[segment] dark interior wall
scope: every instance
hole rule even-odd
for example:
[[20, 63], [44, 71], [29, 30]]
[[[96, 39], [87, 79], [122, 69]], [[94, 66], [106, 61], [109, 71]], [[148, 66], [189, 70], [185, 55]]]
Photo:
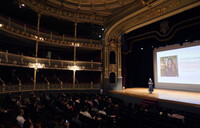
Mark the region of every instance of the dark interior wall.
[[28, 28], [29, 27], [33, 29], [37, 29], [37, 13], [33, 11], [26, 7], [19, 7], [19, 5], [17, 1], [18, 0], [0, 0], [0, 15], [7, 18], [10, 17], [11, 19], [11, 21], [15, 22], [22, 25], [25, 24], [26, 24]]
[[20, 55], [22, 54], [26, 56], [35, 56], [35, 41], [23, 39], [20, 39], [15, 37], [9, 36], [2, 32], [0, 32], [0, 51], [4, 51], [4, 53], [7, 49], [9, 53], [19, 54]]
[[51, 54], [51, 59], [67, 60], [73, 60], [74, 58], [74, 51], [73, 47], [59, 46], [61, 47], [53, 45], [52, 46], [44, 44], [40, 43], [42, 44], [39, 43], [38, 48], [38, 57], [43, 58], [48, 58], [48, 52], [52, 53]]
[[[122, 43], [123, 63], [123, 77], [125, 77], [125, 83], [126, 87], [130, 88], [131, 87], [147, 87], [148, 85], [148, 78], [153, 78], [153, 52], [154, 48], [164, 47], [170, 45], [176, 44], [180, 44], [182, 46], [183, 43], [191, 42], [192, 43], [193, 41], [200, 40], [200, 14], [195, 12], [200, 12], [200, 7], [196, 7], [196, 8], [189, 10], [174, 16], [168, 18], [149, 25], [136, 30], [124, 35], [124, 42]], [[160, 27], [162, 23], [166, 23], [164, 28]]]
[[[145, 45], [145, 43], [144, 42], [142, 47], [142, 42], [140, 43], [134, 44], [132, 47], [132, 52], [129, 54], [125, 56], [126, 60], [126, 70], [127, 68], [126, 74], [127, 78], [126, 79], [126, 83], [127, 87], [147, 87], [148, 78], [153, 78], [153, 47], [152, 49], [151, 45]], [[141, 49], [142, 48], [144, 49]]]
[[79, 61], [90, 61], [97, 62], [101, 62], [101, 51], [99, 50], [91, 50], [78, 48], [76, 50], [76, 60]]
[[24, 68], [16, 67], [4, 66], [0, 66], [0, 78], [4, 81], [6, 85], [17, 84], [19, 83], [17, 79], [19, 78], [20, 81], [21, 79], [22, 84], [25, 83], [30, 83], [31, 81], [31, 76], [33, 79], [33, 72], [34, 70], [30, 68]]
[[93, 84], [99, 84], [101, 80], [101, 72], [97, 72], [93, 71], [95, 72], [89, 71], [76, 71], [76, 82], [79, 83], [89, 83], [93, 82]]

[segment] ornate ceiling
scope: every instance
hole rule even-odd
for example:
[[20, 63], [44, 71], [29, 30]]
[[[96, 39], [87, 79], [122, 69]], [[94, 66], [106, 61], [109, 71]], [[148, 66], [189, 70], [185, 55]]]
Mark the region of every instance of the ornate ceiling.
[[[198, 0], [158, 0], [147, 6], [146, 6], [139, 10], [127, 15], [123, 17], [121, 17], [121, 19], [115, 22], [108, 27], [107, 28], [105, 33], [105, 37], [104, 37], [106, 41], [109, 41], [109, 39], [113, 39], [114, 38], [116, 42], [120, 42], [120, 35], [124, 33], [128, 33], [142, 27], [153, 23], [166, 18], [177, 14], [193, 8], [199, 6], [200, 6], [200, 1]], [[197, 15], [199, 15], [198, 12]]]
[[[139, 0], [18, 0], [19, 2], [24, 4], [30, 8], [45, 15], [48, 15], [52, 16], [57, 17], [75, 22], [84, 22], [93, 23], [97, 24], [104, 25], [107, 18], [119, 9], [131, 4], [135, 4]], [[142, 5], [141, 1], [139, 5]]]
[[177, 14], [200, 5], [200, 0], [18, 0], [20, 4], [24, 4], [33, 10], [42, 14], [43, 15], [48, 15], [75, 22], [82, 22], [87, 23], [98, 24], [102, 25], [106, 28], [104, 37], [106, 41], [110, 38], [115, 38], [115, 40], [120, 40], [120, 35], [123, 33], [128, 33], [134, 30], [147, 25], [163, 19]]
[[98, 11], [100, 11], [105, 15], [109, 15], [111, 12], [111, 10], [122, 7], [123, 6], [129, 4], [134, 1], [136, 0], [47, 0], [45, 1], [49, 4], [52, 4], [65, 7], [66, 8], [70, 8], [75, 10], [86, 11], [94, 12], [97, 11], [96, 13], [101, 13]]

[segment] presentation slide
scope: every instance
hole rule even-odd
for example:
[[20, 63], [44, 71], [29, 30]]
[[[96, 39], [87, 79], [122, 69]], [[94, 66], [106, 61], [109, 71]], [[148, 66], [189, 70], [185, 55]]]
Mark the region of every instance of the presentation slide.
[[[200, 86], [200, 45], [196, 45], [198, 46], [181, 47], [181, 46], [175, 48], [173, 47], [172, 49], [166, 48], [157, 49], [154, 54], [154, 76], [156, 81], [155, 82], [157, 85], [158, 88], [161, 85], [165, 85], [161, 87], [168, 88], [174, 87], [172, 89], [174, 88], [181, 89], [181, 88], [183, 84], [185, 88], [188, 85], [193, 85]], [[189, 90], [194, 90], [193, 86], [190, 86]], [[170, 87], [171, 83], [172, 84], [174, 85]], [[186, 91], [187, 89], [182, 88]], [[164, 86], [168, 86], [169, 87], [164, 87]]]

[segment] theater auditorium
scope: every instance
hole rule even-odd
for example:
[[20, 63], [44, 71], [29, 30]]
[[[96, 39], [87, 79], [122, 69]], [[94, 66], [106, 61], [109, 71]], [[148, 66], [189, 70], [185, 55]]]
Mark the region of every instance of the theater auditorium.
[[0, 0], [0, 128], [200, 128], [200, 18], [200, 0]]

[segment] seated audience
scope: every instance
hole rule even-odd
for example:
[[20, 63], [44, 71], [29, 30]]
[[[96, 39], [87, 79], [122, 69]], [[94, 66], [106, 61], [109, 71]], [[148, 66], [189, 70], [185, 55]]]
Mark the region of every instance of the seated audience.
[[[195, 116], [192, 114], [188, 115], [177, 111], [166, 108], [162, 108], [157, 106], [143, 106], [140, 104], [125, 103], [121, 99], [112, 97], [107, 95], [97, 94], [70, 94], [62, 92], [57, 94], [47, 94], [43, 92], [39, 93], [40, 92], [31, 92], [28, 96], [21, 93], [15, 99], [11, 99], [10, 94], [6, 94], [6, 99], [8, 99], [8, 102], [6, 106], [3, 104], [0, 105], [0, 127], [5, 128], [3, 127], [10, 128], [15, 127], [16, 123], [16, 119], [19, 127], [22, 128], [69, 128], [69, 123], [71, 128], [109, 128], [114, 127], [119, 128], [123, 127], [130, 128], [134, 127], [151, 128], [157, 127], [168, 128], [198, 128], [200, 125], [199, 121], [200, 115], [196, 114]], [[19, 109], [19, 114], [15, 113]], [[29, 118], [25, 120], [25, 117], [31, 117]], [[1, 103], [5, 103], [5, 101]]]
[[81, 110], [80, 113], [81, 114], [89, 118], [92, 118], [91, 114], [87, 111], [89, 110], [88, 107], [84, 107], [82, 112]]
[[26, 120], [23, 125], [23, 128], [34, 128], [34, 126], [31, 120], [30, 119], [26, 119]]
[[24, 110], [22, 109], [21, 108], [19, 114], [16, 119], [18, 124], [21, 128], [23, 128], [23, 123], [24, 125], [25, 120], [23, 116], [24, 116]]
[[58, 124], [53, 128], [69, 128], [69, 121], [63, 118], [60, 118]]

